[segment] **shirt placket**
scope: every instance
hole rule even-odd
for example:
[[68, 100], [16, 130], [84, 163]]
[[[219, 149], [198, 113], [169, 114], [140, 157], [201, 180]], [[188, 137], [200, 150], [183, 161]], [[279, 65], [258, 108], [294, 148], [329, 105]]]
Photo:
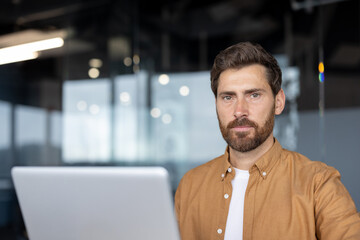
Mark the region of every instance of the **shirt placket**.
[[222, 200], [221, 203], [221, 213], [218, 215], [220, 216], [219, 221], [217, 228], [216, 233], [218, 237], [215, 239], [223, 240], [224, 238], [225, 231], [228, 212], [230, 204], [232, 193], [232, 189], [231, 180], [233, 179], [234, 175], [234, 171], [230, 166], [226, 171], [226, 172], [221, 174], [221, 179], [223, 186], [223, 192], [219, 193]]
[[254, 166], [249, 172], [250, 174], [248, 183], [245, 195], [244, 206], [244, 210], [243, 231], [243, 240], [249, 240], [253, 239], [254, 223], [255, 214], [256, 206], [256, 197], [257, 189], [259, 182], [262, 178], [266, 178], [266, 171], [261, 171], [256, 167]]

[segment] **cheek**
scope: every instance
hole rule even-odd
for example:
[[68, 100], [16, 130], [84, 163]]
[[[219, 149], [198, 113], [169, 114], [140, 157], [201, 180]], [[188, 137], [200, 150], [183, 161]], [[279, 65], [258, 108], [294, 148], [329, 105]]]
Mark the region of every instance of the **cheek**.
[[229, 114], [222, 108], [218, 108], [216, 109], [217, 117], [219, 121], [222, 125], [226, 125], [233, 119], [230, 119], [231, 115], [230, 117]]
[[222, 120], [222, 122], [228, 122], [233, 116], [233, 112], [226, 108], [222, 107], [218, 107], [216, 110], [217, 112], [218, 118]]
[[251, 118], [260, 124], [263, 125], [266, 121], [268, 117], [271, 112], [271, 109], [273, 109], [273, 105], [265, 104], [261, 105], [263, 106], [258, 106], [258, 107], [253, 109], [252, 114], [249, 115], [253, 116], [249, 118]]
[[233, 103], [229, 102], [228, 103], [220, 102], [221, 103], [217, 103], [216, 108], [218, 112], [223, 114], [226, 115], [226, 114], [228, 115], [233, 113], [234, 108]]

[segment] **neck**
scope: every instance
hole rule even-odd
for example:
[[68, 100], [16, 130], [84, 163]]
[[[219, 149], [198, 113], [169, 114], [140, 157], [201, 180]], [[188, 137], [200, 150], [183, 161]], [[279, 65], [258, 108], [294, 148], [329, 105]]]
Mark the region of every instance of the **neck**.
[[249, 170], [261, 156], [265, 154], [272, 146], [274, 142], [273, 135], [272, 133], [262, 144], [253, 150], [252, 150], [248, 152], [240, 152], [235, 150], [230, 147], [229, 149], [230, 159], [230, 163], [231, 163], [233, 167], [243, 170]]

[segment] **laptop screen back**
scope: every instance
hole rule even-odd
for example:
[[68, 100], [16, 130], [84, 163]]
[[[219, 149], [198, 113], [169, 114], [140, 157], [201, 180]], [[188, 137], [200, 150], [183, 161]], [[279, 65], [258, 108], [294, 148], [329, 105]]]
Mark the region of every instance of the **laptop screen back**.
[[16, 191], [30, 240], [97, 240], [101, 239], [112, 240], [142, 240], [146, 239], [167, 240], [178, 240], [179, 238], [167, 172], [164, 168], [156, 167], [146, 167], [142, 168], [136, 167], [13, 167], [12, 174]]

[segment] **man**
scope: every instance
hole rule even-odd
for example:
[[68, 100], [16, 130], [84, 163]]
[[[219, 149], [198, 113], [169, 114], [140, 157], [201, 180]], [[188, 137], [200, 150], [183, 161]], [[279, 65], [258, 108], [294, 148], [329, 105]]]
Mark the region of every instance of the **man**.
[[228, 145], [225, 154], [186, 173], [180, 183], [175, 196], [175, 207], [182, 240], [213, 240], [223, 239], [227, 240], [250, 239], [268, 240], [291, 239], [307, 240], [318, 239], [347, 239], [360, 240], [360, 218], [353, 201], [340, 180], [339, 171], [323, 163], [311, 161], [301, 154], [283, 149], [273, 135], [274, 116], [281, 114], [285, 105], [285, 96], [281, 86], [281, 71], [276, 60], [259, 45], [245, 42], [232, 46], [219, 53], [215, 59], [211, 74], [211, 86], [215, 96], [217, 114], [221, 132]]

